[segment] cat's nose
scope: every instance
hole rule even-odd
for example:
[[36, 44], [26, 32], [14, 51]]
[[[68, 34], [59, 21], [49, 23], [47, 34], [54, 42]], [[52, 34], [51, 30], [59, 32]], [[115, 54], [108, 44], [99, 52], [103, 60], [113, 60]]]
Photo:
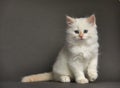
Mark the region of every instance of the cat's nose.
[[84, 33], [80, 32], [79, 36], [82, 40], [83, 38], [83, 34]]
[[83, 39], [83, 36], [78, 36], [82, 39]]

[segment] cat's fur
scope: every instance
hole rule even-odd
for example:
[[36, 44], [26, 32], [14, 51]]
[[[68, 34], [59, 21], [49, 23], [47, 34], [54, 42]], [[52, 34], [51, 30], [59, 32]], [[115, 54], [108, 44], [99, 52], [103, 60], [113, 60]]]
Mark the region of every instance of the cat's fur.
[[[40, 81], [44, 81], [53, 80], [63, 82], [69, 82], [73, 79], [74, 80], [78, 83], [83, 84], [90, 82], [88, 81], [93, 81], [97, 79], [98, 75], [97, 71], [98, 59], [98, 48], [99, 46], [98, 41], [96, 21], [95, 15], [91, 15], [90, 17], [80, 18], [73, 18], [69, 16], [66, 16], [66, 21], [68, 26], [66, 30], [66, 41], [64, 46], [62, 49], [59, 53], [56, 61], [53, 66], [53, 71], [49, 73], [38, 74], [24, 77], [22, 80], [22, 82], [29, 82]], [[84, 30], [88, 30], [87, 33], [84, 33]], [[78, 30], [77, 31], [77, 32], [74, 31]]]

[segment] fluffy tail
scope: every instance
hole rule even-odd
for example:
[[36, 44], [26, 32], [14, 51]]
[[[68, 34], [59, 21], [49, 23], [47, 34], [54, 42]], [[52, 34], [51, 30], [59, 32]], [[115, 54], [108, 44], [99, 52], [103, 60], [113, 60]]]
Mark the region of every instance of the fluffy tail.
[[33, 82], [42, 81], [46, 81], [53, 80], [53, 77], [52, 72], [47, 72], [49, 73], [44, 73], [32, 75], [23, 77], [21, 82]]

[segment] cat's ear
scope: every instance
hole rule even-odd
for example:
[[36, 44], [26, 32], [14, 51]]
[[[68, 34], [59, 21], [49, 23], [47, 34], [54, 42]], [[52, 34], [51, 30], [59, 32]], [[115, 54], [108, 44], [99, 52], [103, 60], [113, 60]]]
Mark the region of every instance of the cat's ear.
[[94, 14], [91, 15], [91, 16], [87, 18], [88, 22], [93, 25], [96, 25], [96, 18]]
[[66, 16], [66, 22], [69, 26], [70, 25], [75, 22], [75, 19], [69, 16]]

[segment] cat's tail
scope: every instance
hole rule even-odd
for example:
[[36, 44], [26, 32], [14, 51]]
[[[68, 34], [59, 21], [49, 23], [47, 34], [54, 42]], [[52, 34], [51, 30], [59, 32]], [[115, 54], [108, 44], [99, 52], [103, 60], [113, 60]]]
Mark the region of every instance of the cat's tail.
[[22, 78], [21, 82], [33, 82], [44, 81], [48, 81], [53, 80], [53, 76], [52, 72], [47, 72], [49, 73], [43, 73], [32, 75], [26, 76]]

